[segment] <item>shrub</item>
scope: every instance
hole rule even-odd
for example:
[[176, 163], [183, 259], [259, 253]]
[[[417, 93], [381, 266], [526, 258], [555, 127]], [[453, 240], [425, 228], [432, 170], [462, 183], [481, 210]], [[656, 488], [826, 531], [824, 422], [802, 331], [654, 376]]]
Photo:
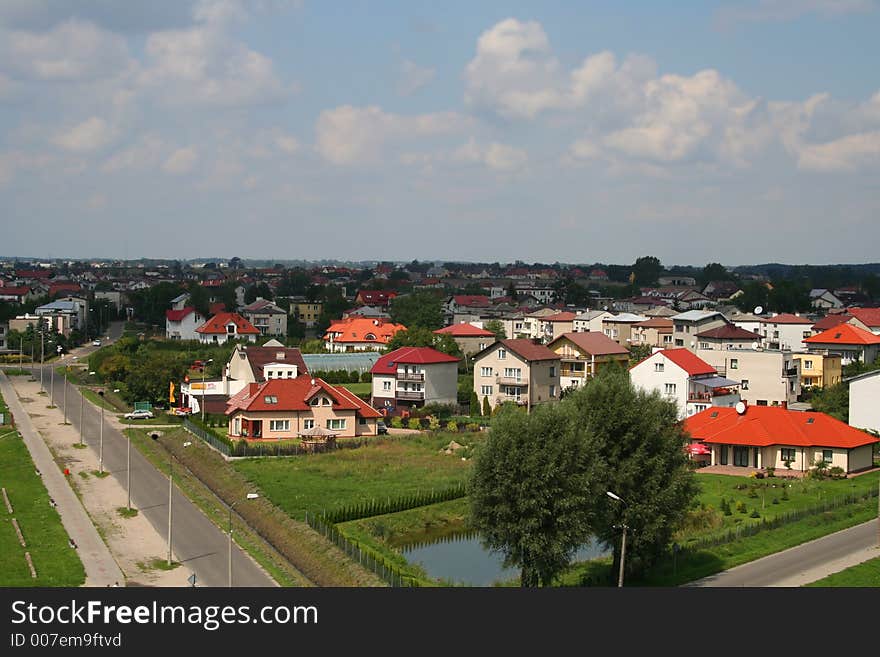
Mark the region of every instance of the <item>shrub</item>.
[[772, 501], [772, 504], [777, 505], [780, 503], [778, 498], [774, 497]]
[[488, 398], [488, 396], [484, 396], [482, 403], [482, 415], [487, 417], [491, 415], [492, 411], [492, 408]]
[[358, 383], [360, 380], [360, 373], [356, 370], [352, 370], [349, 374], [349, 382], [352, 383]]
[[759, 518], [761, 517], [757, 509], [753, 509], [751, 513], [750, 512], [749, 517], [754, 518]]
[[775, 467], [771, 466], [770, 466], [766, 468], [767, 478], [771, 478], [775, 477]]
[[473, 422], [467, 424], [466, 427], [468, 431], [475, 432], [480, 430], [480, 425], [477, 423]]
[[722, 512], [725, 516], [729, 516], [733, 514], [729, 503], [725, 498], [721, 498], [720, 508]]
[[399, 428], [397, 429], [403, 428], [403, 420], [398, 416], [394, 416], [391, 420], [391, 426], [394, 428]]
[[432, 415], [428, 419], [428, 428], [432, 431], [437, 431], [440, 426], [440, 420], [436, 416]]
[[763, 472], [756, 472], [755, 474], [755, 478], [758, 479], [763, 479], [765, 476]]
[[748, 493], [748, 497], [751, 498], [757, 498], [758, 494], [755, 488], [750, 488]]
[[788, 490], [788, 486], [784, 486], [781, 498], [784, 502], [785, 501], [789, 500]]
[[450, 421], [447, 425], [446, 429], [450, 432], [455, 433], [459, 431], [458, 424], [454, 421]]
[[835, 479], [839, 479], [846, 478], [846, 475], [842, 467], [838, 466], [833, 466], [828, 470], [828, 474], [830, 478]]
[[408, 421], [408, 425], [407, 425], [409, 429], [417, 430], [421, 430], [421, 422], [419, 418], [415, 417], [410, 417]]
[[361, 373], [359, 377], [359, 381], [362, 383], [366, 383], [371, 382], [372, 378], [372, 377], [371, 373], [367, 370], [365, 370], [365, 371]]
[[738, 501], [736, 505], [736, 508], [737, 512], [742, 513], [746, 513], [747, 509], [746, 504], [742, 501]]

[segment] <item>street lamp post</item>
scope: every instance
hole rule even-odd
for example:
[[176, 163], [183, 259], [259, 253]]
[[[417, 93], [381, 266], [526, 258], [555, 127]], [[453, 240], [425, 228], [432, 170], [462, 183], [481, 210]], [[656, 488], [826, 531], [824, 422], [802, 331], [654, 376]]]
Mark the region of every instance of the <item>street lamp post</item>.
[[[172, 564], [172, 525], [173, 473], [173, 462], [174, 456], [172, 452], [168, 449], [169, 461], [169, 490], [168, 504], [167, 559], [167, 564], [170, 568]], [[154, 441], [158, 441], [159, 437], [159, 433], [154, 433], [150, 435]]]
[[209, 359], [204, 362], [202, 369], [202, 395], [201, 400], [202, 418], [202, 422], [205, 423], [206, 390], [205, 387], [205, 381], [206, 371], [208, 363], [213, 362], [213, 359]]
[[[615, 525], [615, 527], [622, 527], [621, 553], [619, 570], [618, 587], [623, 587], [625, 551], [626, 547], [626, 535], [628, 527], [624, 522], [619, 525]], [[606, 494], [611, 498], [622, 503], [626, 508], [628, 505], [622, 498], [610, 491], [606, 491]]]
[[131, 512], [131, 432], [131, 419], [129, 418], [128, 426], [127, 443], [127, 509]]
[[99, 472], [103, 474], [103, 440], [104, 418], [104, 411], [103, 400], [105, 392], [102, 390], [98, 392], [101, 399], [100, 401], [101, 415], [99, 435]]
[[229, 517], [228, 532], [228, 585], [231, 589], [233, 585], [232, 556], [232, 510], [240, 502], [253, 499], [257, 499], [260, 496], [256, 493], [247, 493], [245, 500], [238, 500], [229, 505], [228, 506]]
[[44, 385], [44, 359], [45, 353], [44, 336], [44, 332], [41, 324], [40, 330], [41, 344], [41, 369], [40, 386], [41, 392], [45, 392]]

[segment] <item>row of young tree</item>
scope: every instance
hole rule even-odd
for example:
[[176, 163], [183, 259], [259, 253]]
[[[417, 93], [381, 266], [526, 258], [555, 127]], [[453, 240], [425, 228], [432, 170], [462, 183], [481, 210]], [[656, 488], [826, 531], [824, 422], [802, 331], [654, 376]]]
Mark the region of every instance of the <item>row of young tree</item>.
[[[506, 566], [520, 569], [522, 586], [549, 586], [565, 571], [577, 550], [592, 539], [614, 547], [612, 573], [617, 573], [621, 558], [621, 526], [626, 525], [628, 534], [624, 563], [628, 578], [646, 573], [665, 552], [694, 502], [699, 489], [684, 450], [689, 439], [677, 418], [676, 405], [655, 394], [635, 390], [624, 370], [609, 368], [558, 403], [537, 406], [529, 415], [514, 408], [504, 409], [494, 418], [487, 441], [478, 449], [469, 485], [471, 523], [481, 534], [487, 546], [503, 554]], [[614, 492], [620, 502], [607, 495]]]

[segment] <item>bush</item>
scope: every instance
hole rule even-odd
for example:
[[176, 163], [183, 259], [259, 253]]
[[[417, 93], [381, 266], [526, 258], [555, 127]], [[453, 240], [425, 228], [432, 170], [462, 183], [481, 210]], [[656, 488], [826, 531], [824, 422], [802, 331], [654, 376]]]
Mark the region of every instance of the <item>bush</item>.
[[841, 479], [846, 478], [846, 474], [843, 469], [839, 466], [832, 466], [828, 471], [828, 476], [833, 479]]
[[352, 370], [349, 374], [349, 382], [352, 383], [356, 383], [360, 382], [360, 373], [356, 370]]
[[729, 516], [733, 514], [729, 502], [725, 498], [721, 498], [720, 508], [722, 512], [725, 516]]
[[440, 420], [436, 416], [432, 415], [428, 419], [428, 428], [432, 431], [437, 431], [440, 427]]
[[783, 490], [781, 498], [784, 502], [785, 501], [789, 500], [788, 490], [788, 487], [787, 485], [783, 487]]
[[775, 477], [775, 467], [771, 466], [770, 466], [766, 468], [767, 478], [771, 478]]
[[399, 428], [397, 429], [403, 428], [403, 420], [398, 416], [394, 416], [391, 420], [391, 426], [394, 428]]
[[753, 509], [751, 513], [750, 512], [749, 517], [754, 518], [759, 518], [761, 517], [757, 509]]
[[450, 421], [447, 425], [446, 430], [450, 432], [455, 433], [459, 431], [458, 424], [454, 421]]
[[467, 423], [466, 427], [468, 431], [475, 432], [480, 431], [480, 425], [477, 423]]
[[367, 370], [363, 371], [365, 372], [360, 373], [359, 380], [362, 383], [366, 383], [371, 382], [372, 378], [372, 374]]
[[780, 503], [778, 498], [774, 497], [772, 501], [772, 504], [777, 505]]
[[746, 504], [742, 501], [738, 501], [736, 505], [736, 508], [737, 512], [742, 513], [747, 513], [747, 509]]
[[758, 494], [755, 488], [750, 488], [748, 493], [748, 497], [751, 498], [757, 498]]
[[486, 417], [490, 416], [492, 412], [492, 408], [488, 398], [488, 396], [484, 396], [482, 403], [482, 415]]
[[415, 417], [411, 417], [408, 421], [408, 429], [419, 430], [421, 429], [421, 422], [419, 418]]

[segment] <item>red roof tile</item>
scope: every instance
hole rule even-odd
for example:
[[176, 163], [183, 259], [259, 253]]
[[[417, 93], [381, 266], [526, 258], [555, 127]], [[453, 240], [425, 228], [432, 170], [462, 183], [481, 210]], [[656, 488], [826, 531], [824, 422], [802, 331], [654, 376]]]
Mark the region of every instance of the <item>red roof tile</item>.
[[371, 373], [378, 374], [391, 374], [397, 371], [397, 363], [413, 364], [458, 363], [459, 359], [429, 347], [402, 347], [380, 357], [371, 369]]
[[349, 342], [364, 343], [387, 344], [396, 332], [407, 329], [404, 325], [388, 322], [382, 319], [371, 319], [356, 316], [336, 321], [328, 327], [323, 340], [328, 341], [332, 338], [334, 342]]
[[830, 329], [809, 338], [804, 339], [803, 342], [811, 344], [866, 345], [880, 344], [880, 336], [874, 334], [870, 332], [847, 323], [842, 323]]
[[576, 318], [576, 313], [570, 312], [561, 312], [556, 314], [543, 317], [541, 321], [554, 322], [571, 322]]
[[271, 362], [291, 364], [296, 366], [298, 375], [308, 374], [308, 369], [305, 363], [300, 350], [296, 348], [255, 346], [250, 345], [242, 348], [251, 367], [252, 372], [256, 381], [264, 381], [263, 370], [264, 366]]
[[867, 326], [873, 328], [880, 328], [880, 308], [857, 308], [849, 308], [847, 312]]
[[20, 286], [16, 287], [10, 286], [4, 286], [0, 288], [0, 295], [19, 296], [25, 296], [31, 292], [31, 288], [27, 286]]
[[812, 320], [804, 316], [800, 316], [789, 313], [783, 313], [770, 317], [762, 318], [762, 322], [766, 324], [813, 324]]
[[745, 414], [739, 415], [734, 408], [712, 407], [685, 419], [684, 427], [694, 438], [710, 443], [762, 446], [779, 445], [851, 448], [878, 442], [877, 438], [854, 428], [824, 413], [795, 411], [779, 407], [758, 406], [748, 405]]
[[713, 374], [717, 373], [716, 369], [698, 357], [688, 350], [683, 348], [677, 349], [669, 349], [658, 352], [686, 371], [692, 376], [706, 374]]
[[493, 337], [494, 339], [495, 334], [491, 332], [468, 323], [458, 323], [434, 331], [435, 334], [447, 334], [456, 337]]
[[547, 347], [552, 350], [557, 343], [566, 339], [578, 346], [583, 351], [594, 356], [605, 355], [628, 355], [629, 351], [624, 347], [607, 337], [604, 333], [594, 332], [567, 332], [550, 342]]
[[191, 313], [193, 313], [195, 309], [192, 307], [187, 307], [177, 310], [166, 310], [166, 318], [168, 321], [177, 322], [181, 321]]
[[830, 314], [813, 324], [812, 329], [819, 332], [824, 331], [846, 322], [853, 318], [849, 314], [843, 313], [837, 314]]
[[455, 295], [453, 298], [456, 305], [468, 307], [486, 307], [490, 305], [490, 301], [487, 295]]
[[733, 339], [759, 341], [762, 336], [733, 325], [724, 325], [695, 334], [696, 337], [720, 339]]
[[[274, 379], [258, 384], [252, 384], [244, 388], [227, 402], [226, 414], [231, 416], [236, 410], [259, 411], [307, 411], [311, 409], [309, 402], [314, 395], [322, 391], [333, 401], [332, 408], [336, 410], [356, 410], [362, 417], [380, 417], [379, 413], [351, 392], [341, 387], [335, 387], [320, 379], [312, 379], [307, 376], [299, 376], [294, 379]], [[278, 401], [267, 403], [266, 397], [274, 398]]]
[[227, 334], [227, 325], [231, 323], [235, 324], [237, 334], [259, 334], [259, 330], [252, 325], [248, 320], [235, 313], [222, 312], [210, 318], [201, 326], [195, 331], [204, 334]]
[[[542, 344], [537, 344], [530, 339], [525, 338], [519, 339], [509, 339], [501, 340], [500, 343], [508, 350], [528, 361], [559, 360], [560, 356]], [[486, 348], [491, 350], [491, 346]]]

